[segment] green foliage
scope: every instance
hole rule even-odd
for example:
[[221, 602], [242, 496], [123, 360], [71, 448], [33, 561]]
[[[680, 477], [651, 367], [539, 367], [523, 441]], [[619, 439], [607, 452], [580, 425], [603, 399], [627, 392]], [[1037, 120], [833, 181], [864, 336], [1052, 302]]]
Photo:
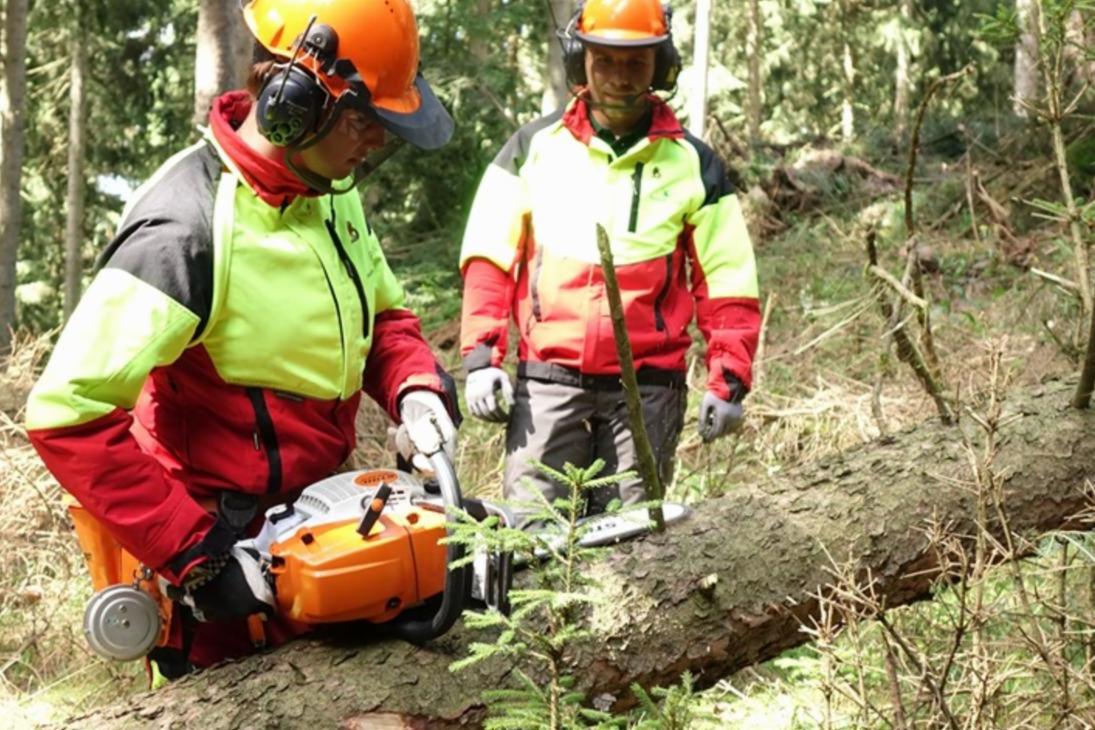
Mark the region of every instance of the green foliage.
[[[586, 493], [634, 477], [632, 472], [596, 478], [605, 466], [601, 459], [584, 469], [567, 464], [561, 472], [539, 463], [536, 467], [550, 478], [568, 487], [568, 496], [549, 502], [537, 492], [534, 502], [512, 504], [527, 516], [531, 530], [500, 525], [495, 517], [480, 523], [464, 514], [449, 539], [466, 545], [469, 553], [464, 562], [472, 562], [474, 550], [513, 551], [517, 562], [529, 565], [532, 575], [527, 587], [514, 588], [510, 594], [512, 610], [509, 616], [493, 611], [464, 613], [464, 622], [469, 628], [486, 633], [490, 640], [471, 642], [467, 656], [450, 664], [455, 673], [494, 659], [511, 666], [518, 686], [488, 691], [483, 695], [490, 714], [484, 725], [489, 729], [617, 728], [627, 726], [629, 720], [588, 706], [585, 694], [575, 689], [575, 679], [569, 672], [573, 646], [591, 637], [583, 618], [585, 609], [604, 601], [597, 583], [583, 568], [606, 548], [581, 546], [580, 542], [592, 527], [579, 521], [586, 508]], [[632, 688], [642, 708], [633, 726], [646, 730], [687, 728], [697, 715], [691, 707], [694, 694], [691, 675], [685, 675], [681, 687], [653, 690], [653, 696], [635, 684]], [[618, 502], [609, 506], [609, 515], [618, 509]]]
[[[569, 648], [589, 635], [579, 620], [580, 610], [599, 601], [596, 585], [580, 568], [604, 549], [582, 547], [579, 542], [589, 527], [578, 524], [587, 504], [586, 491], [618, 483], [631, 473], [596, 479], [605, 462], [598, 460], [585, 470], [568, 464], [561, 473], [542, 464], [536, 465], [545, 475], [569, 487], [569, 496], [550, 502], [534, 489], [538, 500], [531, 503], [513, 505], [524, 512], [531, 511], [528, 518], [538, 529], [524, 530], [498, 525], [496, 518], [479, 525], [469, 518], [460, 524], [450, 539], [466, 544], [471, 552], [478, 548], [493, 551], [513, 550], [516, 560], [529, 564], [533, 573], [532, 587], [511, 590], [512, 613], [508, 616], [496, 612], [466, 613], [464, 618], [469, 627], [492, 632], [492, 641], [471, 643], [468, 657], [451, 664], [454, 672], [497, 657], [515, 663], [521, 688], [495, 691], [485, 698], [491, 713], [486, 728], [570, 728], [600, 725], [610, 718], [583, 706], [584, 694], [572, 690], [573, 678], [568, 675]], [[546, 678], [542, 683], [530, 677], [530, 672]], [[562, 541], [553, 539], [562, 533]]]
[[656, 688], [650, 693], [636, 683], [631, 684], [631, 690], [640, 703], [641, 713], [637, 721], [629, 727], [635, 730], [688, 730], [701, 721], [717, 722], [718, 718], [698, 705], [692, 673], [685, 672], [682, 676], [680, 685], [669, 688]]
[[31, 286], [21, 297], [19, 322], [39, 332], [59, 324], [61, 303], [59, 292], [64, 270], [63, 245], [67, 175], [69, 51], [72, 34], [80, 34], [88, 46], [89, 73], [85, 83], [88, 105], [87, 120], [85, 241], [82, 254], [87, 271], [113, 233], [123, 202], [102, 185], [108, 178], [130, 188], [152, 173], [161, 163], [196, 137], [190, 121], [192, 112], [194, 40], [197, 3], [192, 0], [109, 2], [105, 0], [70, 0], [58, 3], [32, 3], [29, 20], [26, 149], [24, 169], [24, 219], [19, 256], [18, 283]]

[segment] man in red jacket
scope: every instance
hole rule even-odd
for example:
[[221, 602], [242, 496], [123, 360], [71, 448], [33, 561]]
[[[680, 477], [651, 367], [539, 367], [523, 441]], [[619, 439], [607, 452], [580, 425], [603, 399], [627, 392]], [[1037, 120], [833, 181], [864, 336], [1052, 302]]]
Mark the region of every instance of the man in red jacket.
[[[529, 484], [550, 500], [562, 495], [562, 488], [529, 465], [535, 459], [557, 469], [567, 462], [582, 466], [602, 457], [610, 473], [636, 468], [636, 459], [619, 377], [620, 370], [596, 241], [596, 226], [603, 225], [610, 239], [641, 391], [645, 422], [664, 481], [669, 481], [687, 399], [685, 355], [692, 341], [687, 328], [694, 318], [707, 344], [708, 383], [699, 410], [699, 433], [706, 442], [733, 431], [742, 421], [742, 400], [749, 389], [760, 320], [754, 256], [737, 197], [730, 188], [723, 165], [708, 146], [685, 132], [669, 107], [652, 92], [673, 89], [680, 62], [672, 41], [667, 13], [658, 0], [587, 0], [564, 31], [565, 63], [578, 92], [566, 109], [526, 125], [510, 139], [483, 176], [464, 236], [461, 265], [465, 281], [462, 326], [462, 354], [469, 373], [465, 393], [470, 412], [488, 421], [508, 421], [504, 491], [509, 499], [530, 500]], [[511, 316], [519, 329], [517, 384], [514, 390], [502, 366]], [[618, 495], [626, 505], [644, 498], [638, 478], [620, 484]], [[600, 511], [617, 492], [595, 495], [590, 509]]]
[[[273, 600], [254, 554], [235, 545], [260, 523], [263, 508], [292, 499], [305, 487], [337, 470], [355, 448], [355, 413], [364, 390], [404, 427], [401, 440], [410, 451], [415, 421], [435, 422], [451, 452], [458, 415], [452, 382], [429, 348], [362, 210], [354, 185], [389, 136], [429, 150], [447, 142], [453, 123], [420, 74], [416, 22], [407, 0], [249, 0], [243, 14], [258, 44], [248, 91], [233, 92], [216, 99], [204, 139], [170, 159], [132, 198], [94, 279], [76, 308], [28, 402], [27, 425], [32, 443], [59, 482], [119, 545], [171, 584], [170, 592], [189, 610], [176, 610], [168, 639], [151, 657], [170, 676], [252, 650], [245, 618], [270, 609]], [[272, 617], [265, 633], [275, 643], [292, 632]]]

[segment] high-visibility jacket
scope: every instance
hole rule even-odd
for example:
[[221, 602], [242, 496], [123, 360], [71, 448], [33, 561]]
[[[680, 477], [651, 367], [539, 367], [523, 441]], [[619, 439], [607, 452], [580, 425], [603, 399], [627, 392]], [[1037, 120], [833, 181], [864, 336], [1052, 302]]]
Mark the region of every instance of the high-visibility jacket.
[[398, 422], [398, 398], [409, 388], [429, 388], [456, 402], [446, 376], [422, 337], [418, 319], [404, 307], [404, 292], [389, 268], [356, 194], [324, 197], [286, 196], [282, 207], [266, 201], [244, 180], [257, 172], [242, 169], [216, 134], [172, 157], [133, 197], [99, 269], [60, 337], [50, 361], [30, 395], [26, 419], [30, 439], [57, 480], [134, 556], [172, 581], [235, 538], [201, 503], [225, 489], [263, 496], [263, 503], [291, 494], [337, 469], [355, 448], [355, 413], [363, 389]]
[[526, 373], [574, 372], [591, 375], [618, 375], [619, 365], [596, 239], [596, 224], [603, 225], [609, 236], [636, 367], [643, 371], [683, 371], [690, 338], [687, 328], [694, 316], [707, 344], [708, 388], [724, 399], [741, 396], [751, 383], [751, 361], [757, 345], [760, 318], [754, 255], [737, 196], [731, 190], [722, 163], [708, 146], [685, 132], [668, 106], [655, 100], [648, 134], [620, 156], [593, 131], [586, 102], [579, 97], [565, 110], [526, 125], [511, 138], [485, 172], [473, 204], [462, 245], [461, 268], [465, 279], [461, 345], [468, 370], [500, 364], [506, 354], [508, 322], [512, 315], [520, 334], [518, 357]]

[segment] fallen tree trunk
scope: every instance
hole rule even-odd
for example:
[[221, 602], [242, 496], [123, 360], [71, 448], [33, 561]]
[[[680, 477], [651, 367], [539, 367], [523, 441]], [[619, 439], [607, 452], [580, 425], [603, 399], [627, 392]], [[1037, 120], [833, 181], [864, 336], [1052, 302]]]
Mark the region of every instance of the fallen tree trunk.
[[[933, 517], [966, 534], [972, 533], [975, 495], [954, 482], [971, 478], [960, 432], [932, 421], [898, 435], [891, 444], [873, 443], [704, 503], [689, 520], [660, 535], [621, 545], [593, 567], [609, 598], [591, 617], [595, 640], [580, 648], [576, 674], [584, 691], [619, 710], [633, 702], [627, 685], [670, 685], [687, 668], [705, 684], [808, 640], [800, 627], [816, 614], [818, 587], [827, 583], [830, 560], [848, 561], [879, 578], [878, 592], [890, 607], [929, 597], [933, 559], [922, 530]], [[411, 727], [474, 724], [483, 717], [482, 690], [507, 686], [513, 667], [489, 662], [454, 676], [446, 667], [464, 654], [470, 633], [459, 627], [424, 649], [397, 642], [327, 637], [307, 640], [190, 678], [166, 689], [71, 720], [73, 726], [206, 727]], [[1019, 416], [1006, 429], [995, 468], [1005, 476], [1006, 510], [1014, 530], [1035, 533], [1069, 525], [1086, 503], [1084, 483], [1095, 471], [1095, 415], [1068, 408], [1072, 383], [1053, 383], [1009, 399], [1004, 412]], [[963, 425], [976, 443], [975, 427]]]

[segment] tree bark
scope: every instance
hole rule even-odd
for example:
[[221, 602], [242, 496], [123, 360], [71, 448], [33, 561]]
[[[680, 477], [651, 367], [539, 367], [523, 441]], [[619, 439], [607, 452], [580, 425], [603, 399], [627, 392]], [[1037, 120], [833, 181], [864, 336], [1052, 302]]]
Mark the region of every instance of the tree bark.
[[212, 101], [222, 93], [240, 86], [239, 67], [240, 20], [234, 16], [239, 14], [239, 0], [201, 0], [199, 11], [196, 39], [194, 113], [194, 124], [206, 124]]
[[1027, 119], [1030, 115], [1028, 106], [1036, 104], [1039, 98], [1039, 76], [1038, 61], [1039, 53], [1038, 20], [1038, 0], [1016, 0], [1016, 14], [1020, 28], [1020, 36], [1016, 46], [1013, 86], [1013, 111], [1018, 116]]
[[69, 129], [68, 174], [66, 200], [65, 275], [63, 312], [66, 322], [74, 309], [81, 293], [81, 278], [83, 270], [82, 250], [84, 239], [84, 216], [86, 192], [85, 175], [86, 123], [86, 97], [84, 83], [87, 73], [87, 51], [85, 39], [78, 28], [71, 40]]
[[242, 88], [246, 81], [250, 72], [256, 41], [239, 10], [239, 3], [233, 2], [230, 11], [230, 19], [232, 23], [232, 32], [234, 36], [234, 58], [230, 61], [235, 69], [235, 87]]
[[1095, 62], [1088, 58], [1088, 51], [1093, 36], [1088, 30], [1085, 14], [1092, 11], [1073, 10], [1065, 24], [1065, 48], [1064, 55], [1066, 62], [1066, 67], [1074, 68], [1080, 81], [1089, 85], [1095, 83]]
[[687, 113], [689, 121], [689, 131], [700, 140], [705, 138], [708, 107], [708, 73], [710, 50], [711, 0], [696, 0], [695, 8], [694, 50], [693, 59], [694, 82], [690, 91], [687, 107]]
[[22, 219], [21, 182], [24, 145], [27, 22], [28, 0], [6, 0], [3, 6], [3, 21], [0, 25], [0, 66], [3, 70], [0, 85], [0, 355], [9, 352], [11, 343], [10, 336], [15, 323], [16, 264]]
[[549, 34], [548, 39], [548, 48], [543, 75], [543, 91], [541, 107], [541, 113], [546, 115], [563, 106], [569, 100], [569, 85], [563, 60], [562, 45], [557, 33], [564, 30], [574, 10], [574, 0], [548, 0], [549, 11], [547, 21]]
[[[931, 421], [898, 434], [890, 444], [872, 443], [757, 484], [735, 486], [730, 493], [699, 505], [691, 518], [661, 534], [622, 544], [589, 568], [608, 594], [588, 618], [593, 638], [578, 648], [575, 671], [580, 689], [621, 709], [634, 704], [628, 685], [636, 681], [646, 687], [674, 684], [687, 669], [704, 685], [807, 641], [801, 626], [817, 616], [817, 593], [827, 582], [831, 559], [876, 577], [887, 608], [930, 597], [935, 563], [922, 529], [933, 519], [958, 535], [975, 535], [977, 494], [958, 485], [972, 480], [959, 429]], [[447, 665], [464, 655], [468, 640], [484, 640], [459, 626], [427, 647], [367, 638], [363, 628], [299, 641], [272, 652], [212, 670], [120, 705], [71, 719], [71, 727], [294, 727], [298, 726], [354, 728], [448, 726], [483, 720], [482, 690], [514, 685], [513, 665], [488, 662], [454, 676]], [[1004, 478], [1005, 510], [1013, 530], [1030, 534], [1079, 525], [1074, 516], [1089, 503], [1083, 484], [1095, 474], [1095, 414], [1069, 409], [1070, 382], [1057, 382], [1015, 393], [1005, 402], [1004, 422], [1015, 416], [999, 437], [1004, 445], [995, 467]], [[982, 432], [969, 420], [961, 426], [978, 449]]]
[[912, 19], [912, 0], [901, 0], [900, 15], [901, 19], [900, 32], [896, 53], [895, 87], [894, 106], [894, 137], [899, 145], [903, 140], [907, 131], [910, 105], [909, 101], [911, 84], [909, 72], [910, 60], [910, 48], [908, 40]]
[[748, 135], [751, 144], [759, 143], [762, 111], [762, 98], [763, 82], [761, 76], [761, 59], [763, 51], [763, 20], [758, 0], [748, 0], [746, 24], [747, 84], [747, 106], [746, 111]]
[[855, 133], [854, 118], [855, 80], [856, 73], [854, 52], [851, 39], [852, 27], [852, 3], [848, 0], [843, 0], [840, 4], [841, 22], [842, 68], [842, 96], [841, 137], [843, 142], [848, 143], [852, 141]]

